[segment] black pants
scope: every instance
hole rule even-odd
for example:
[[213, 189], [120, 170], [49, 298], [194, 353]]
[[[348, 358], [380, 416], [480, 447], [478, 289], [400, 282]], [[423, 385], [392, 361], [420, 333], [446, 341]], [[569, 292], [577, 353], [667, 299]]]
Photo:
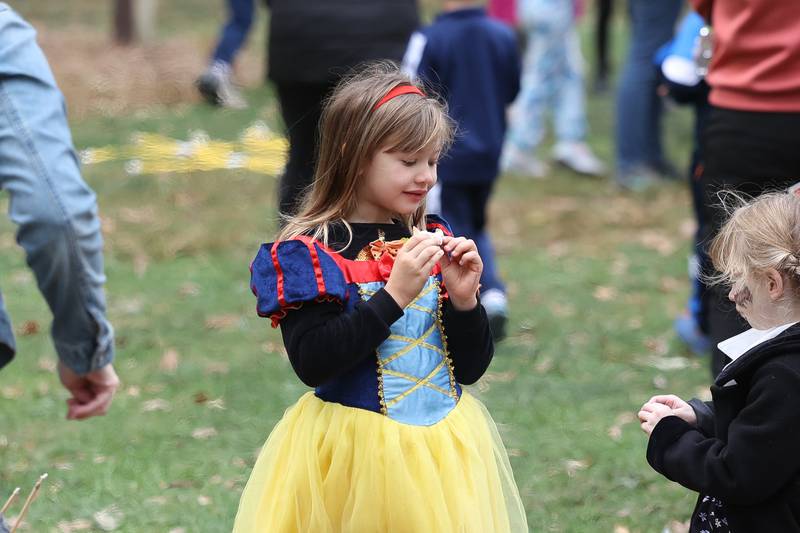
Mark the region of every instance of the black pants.
[[275, 83], [282, 116], [288, 136], [289, 144], [289, 153], [287, 165], [279, 183], [279, 210], [282, 215], [294, 215], [306, 190], [312, 182], [317, 153], [318, 127], [324, 99], [334, 87], [333, 83], [308, 84], [303, 83]]
[[596, 79], [605, 81], [608, 77], [610, 73], [610, 67], [608, 58], [609, 44], [609, 32], [613, 7], [613, 0], [598, 0], [596, 8], [595, 42], [596, 60]]
[[[735, 190], [750, 196], [757, 196], [763, 192], [784, 189], [800, 180], [800, 113], [749, 112], [713, 107], [703, 137], [704, 168], [701, 180], [703, 195], [703, 205], [701, 233], [706, 246], [725, 221], [725, 212], [720, 206], [719, 190]], [[716, 376], [727, 361], [726, 356], [716, 348], [718, 342], [744, 331], [748, 326], [737, 314], [734, 306], [727, 298], [728, 288], [715, 286], [705, 292], [709, 336], [713, 346], [711, 373]]]

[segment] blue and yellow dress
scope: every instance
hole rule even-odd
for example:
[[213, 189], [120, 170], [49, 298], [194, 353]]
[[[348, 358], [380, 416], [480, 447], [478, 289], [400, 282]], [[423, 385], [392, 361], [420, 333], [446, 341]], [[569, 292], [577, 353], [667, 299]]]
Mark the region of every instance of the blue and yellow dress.
[[[316, 533], [527, 532], [525, 514], [502, 441], [485, 407], [458, 384], [474, 382], [484, 372], [493, 351], [483, 309], [458, 313], [449, 305], [438, 268], [434, 270], [417, 298], [403, 310], [382, 290], [392, 266], [392, 239], [409, 235], [402, 224], [353, 224], [353, 242], [341, 253], [306, 237], [262, 245], [252, 265], [252, 286], [259, 314], [280, 325], [291, 361], [300, 378], [316, 387], [287, 410], [262, 449], [241, 498], [233, 532], [238, 533], [312, 532]], [[334, 343], [337, 338], [355, 352], [365, 353], [349, 359]], [[441, 220], [428, 217], [429, 230], [447, 227]], [[484, 364], [481, 344], [485, 336], [489, 352]], [[336, 331], [320, 338], [307, 341], [327, 328]], [[330, 358], [337, 363], [336, 371], [326, 370]]]

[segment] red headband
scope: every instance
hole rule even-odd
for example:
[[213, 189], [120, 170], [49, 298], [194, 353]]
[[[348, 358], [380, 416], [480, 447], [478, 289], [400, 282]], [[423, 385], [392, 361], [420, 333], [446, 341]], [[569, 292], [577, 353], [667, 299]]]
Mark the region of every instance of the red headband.
[[393, 87], [373, 108], [372, 111], [376, 110], [388, 101], [398, 96], [408, 94], [417, 94], [423, 97], [426, 97], [425, 93], [416, 86], [408, 84], [404, 84]]

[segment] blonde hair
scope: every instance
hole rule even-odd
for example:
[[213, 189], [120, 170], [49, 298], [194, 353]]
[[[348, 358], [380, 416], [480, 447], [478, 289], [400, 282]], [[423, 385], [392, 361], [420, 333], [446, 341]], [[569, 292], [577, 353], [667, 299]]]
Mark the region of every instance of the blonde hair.
[[729, 284], [736, 290], [741, 288], [748, 278], [773, 268], [785, 276], [795, 288], [800, 277], [800, 198], [791, 192], [768, 192], [752, 200], [734, 192], [723, 192], [720, 197], [728, 215], [728, 219], [710, 244], [709, 253], [717, 272], [706, 279], [713, 284]]
[[[396, 64], [389, 62], [371, 63], [340, 82], [325, 104], [320, 123], [319, 154], [311, 187], [304, 198], [296, 216], [286, 218], [286, 224], [277, 237], [281, 240], [307, 233], [327, 245], [331, 224], [342, 222], [352, 238], [352, 231], [345, 218], [356, 208], [357, 194], [362, 181], [364, 169], [379, 149], [413, 153], [433, 145], [443, 151], [452, 143], [454, 131], [453, 121], [448, 117], [445, 105], [415, 81], [400, 71]], [[375, 105], [392, 89], [399, 85], [415, 85], [429, 96], [411, 94], [398, 96], [387, 101], [375, 110]], [[424, 229], [425, 206], [424, 201], [415, 212], [402, 218], [409, 229], [414, 226]]]

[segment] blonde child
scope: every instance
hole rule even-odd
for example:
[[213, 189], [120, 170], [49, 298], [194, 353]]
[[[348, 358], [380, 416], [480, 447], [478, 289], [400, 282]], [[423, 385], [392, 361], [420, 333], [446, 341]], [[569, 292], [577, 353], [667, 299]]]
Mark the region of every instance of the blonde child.
[[657, 472], [700, 494], [690, 524], [690, 532], [800, 532], [800, 351], [800, 198], [789, 192], [767, 194], [749, 202], [741, 201], [711, 244], [710, 255], [719, 274], [715, 281], [731, 284], [729, 296], [739, 312], [754, 328], [718, 344], [731, 360], [718, 376], [711, 388], [713, 402], [705, 403], [695, 399], [687, 403], [674, 395], [654, 396], [638, 412], [642, 428], [649, 436], [647, 460]]
[[275, 243], [263, 244], [252, 265], [252, 286], [259, 314], [280, 326], [291, 364], [301, 381], [314, 388], [287, 411], [264, 445], [240, 501], [233, 532], [527, 532], [525, 517], [504, 448], [487, 411], [460, 386], [474, 382], [486, 371], [494, 350], [486, 316], [476, 297], [483, 264], [473, 241], [451, 235], [442, 219], [424, 215], [426, 192], [435, 184], [437, 160], [452, 139], [453, 127], [442, 105], [390, 64], [373, 65], [337, 86], [322, 115], [320, 149], [315, 180], [297, 216], [288, 220]]

